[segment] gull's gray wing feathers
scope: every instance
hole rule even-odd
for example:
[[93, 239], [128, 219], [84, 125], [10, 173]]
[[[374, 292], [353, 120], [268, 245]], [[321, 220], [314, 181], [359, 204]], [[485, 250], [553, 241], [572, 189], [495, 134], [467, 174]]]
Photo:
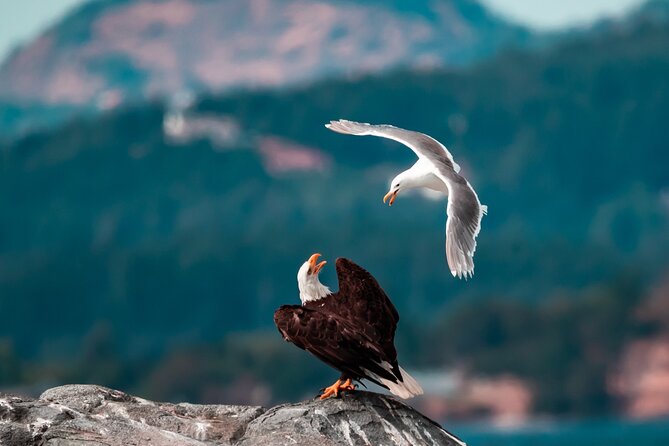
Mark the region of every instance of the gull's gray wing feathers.
[[476, 248], [476, 238], [480, 232], [482, 216], [487, 213], [487, 207], [481, 204], [475, 191], [466, 179], [459, 174], [460, 168], [454, 161], [452, 156], [446, 147], [431, 137], [422, 133], [406, 130], [390, 125], [375, 125], [344, 120], [337, 120], [324, 125], [329, 129], [335, 132], [360, 136], [365, 135], [377, 136], [394, 140], [408, 146], [421, 159], [429, 161], [434, 167], [434, 174], [445, 183], [449, 191], [447, 211], [446, 238], [446, 255], [448, 264], [452, 274], [460, 278], [472, 277], [474, 270], [473, 258]]
[[345, 120], [337, 120], [324, 125], [331, 130], [340, 133], [360, 136], [369, 135], [392, 139], [410, 148], [419, 158], [428, 160], [435, 164], [442, 164], [458, 173], [461, 167], [455, 163], [451, 154], [444, 145], [428, 135], [418, 132], [407, 130], [390, 125], [375, 125]]
[[448, 264], [452, 274], [460, 278], [472, 277], [474, 272], [474, 265], [473, 258], [476, 248], [476, 238], [480, 232], [482, 216], [487, 213], [487, 206], [481, 205], [476, 193], [469, 183], [462, 177], [456, 174], [457, 178], [445, 181], [449, 190], [449, 195], [447, 208], [446, 239], [446, 255]]

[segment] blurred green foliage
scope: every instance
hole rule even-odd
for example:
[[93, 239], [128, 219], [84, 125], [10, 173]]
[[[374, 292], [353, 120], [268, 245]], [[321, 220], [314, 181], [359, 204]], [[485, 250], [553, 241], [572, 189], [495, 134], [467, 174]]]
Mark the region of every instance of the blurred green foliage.
[[489, 375], [508, 373], [527, 379], [532, 383], [536, 396], [534, 407], [536, 411], [558, 414], [600, 414], [609, 412], [616, 406], [606, 387], [606, 375], [615, 369], [621, 348], [625, 342], [640, 336], [642, 328], [635, 316], [635, 310], [642, 300], [638, 280], [632, 277], [621, 277], [608, 284], [589, 287], [575, 296], [558, 295], [541, 303], [530, 304], [519, 301], [496, 299], [481, 305], [462, 304], [447, 314], [443, 325], [431, 334], [431, 341], [445, 344], [438, 359], [428, 352], [428, 359], [438, 364], [464, 365], [474, 372]]

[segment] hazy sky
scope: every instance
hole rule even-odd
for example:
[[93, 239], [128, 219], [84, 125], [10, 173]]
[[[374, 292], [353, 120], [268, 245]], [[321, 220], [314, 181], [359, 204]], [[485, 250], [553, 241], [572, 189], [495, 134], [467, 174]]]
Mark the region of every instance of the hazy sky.
[[0, 0], [0, 61], [4, 58], [15, 45], [30, 39], [37, 35], [45, 28], [58, 19], [74, 6], [83, 3], [83, 0]]
[[[631, 7], [640, 4], [643, 0], [481, 0], [502, 15], [519, 22], [542, 29], [553, 29], [573, 24], [587, 22], [603, 16], [621, 14]], [[16, 45], [32, 38], [74, 6], [87, 0], [0, 0], [0, 61]]]
[[615, 16], [620, 15], [632, 8], [641, 4], [644, 0], [480, 0], [485, 4], [510, 19], [541, 29], [556, 29], [567, 26], [585, 23], [607, 16]]

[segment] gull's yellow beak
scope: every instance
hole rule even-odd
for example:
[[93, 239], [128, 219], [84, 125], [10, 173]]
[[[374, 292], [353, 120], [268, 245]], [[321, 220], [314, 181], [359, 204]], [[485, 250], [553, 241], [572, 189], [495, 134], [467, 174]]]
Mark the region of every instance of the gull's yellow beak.
[[387, 193], [383, 198], [384, 205], [388, 200], [388, 205], [391, 206], [394, 202], [396, 198], [399, 191], [397, 188], [396, 190], [392, 190]]
[[323, 267], [327, 262], [323, 261], [319, 263], [317, 263], [320, 256], [322, 255], [318, 253], [314, 253], [308, 260], [310, 267], [310, 274], [318, 274]]

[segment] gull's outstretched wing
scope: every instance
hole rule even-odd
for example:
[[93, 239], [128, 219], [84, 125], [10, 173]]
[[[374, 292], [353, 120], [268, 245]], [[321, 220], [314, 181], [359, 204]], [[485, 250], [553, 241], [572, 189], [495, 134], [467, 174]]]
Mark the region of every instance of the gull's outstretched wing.
[[456, 173], [460, 171], [460, 166], [455, 163], [451, 154], [444, 145], [428, 135], [418, 132], [407, 130], [390, 125], [374, 125], [365, 123], [343, 120], [333, 121], [325, 125], [328, 129], [340, 133], [361, 136], [369, 135], [392, 139], [410, 148], [419, 158], [426, 159], [435, 164], [441, 164], [455, 171]]
[[449, 189], [449, 195], [447, 209], [446, 238], [446, 255], [448, 264], [452, 274], [460, 278], [472, 277], [474, 272], [474, 265], [473, 258], [476, 248], [476, 238], [480, 232], [482, 216], [487, 213], [487, 206], [481, 205], [475, 192], [471, 186], [465, 179], [458, 175], [459, 179], [455, 180], [441, 178], [446, 182]]

